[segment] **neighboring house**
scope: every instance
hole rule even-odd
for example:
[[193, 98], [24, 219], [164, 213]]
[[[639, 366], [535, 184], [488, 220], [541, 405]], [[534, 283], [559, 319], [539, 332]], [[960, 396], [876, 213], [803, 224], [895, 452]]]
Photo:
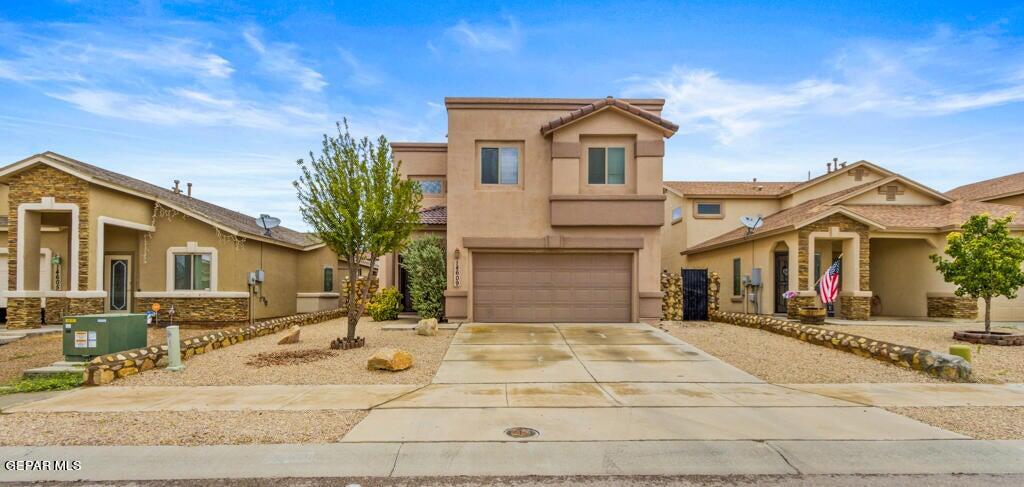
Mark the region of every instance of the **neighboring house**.
[[[448, 117], [447, 144], [397, 143], [392, 146], [405, 176], [421, 181], [425, 196], [422, 218], [427, 230], [444, 234], [447, 253], [446, 313], [449, 320], [487, 322], [617, 322], [660, 319], [661, 293], [659, 280], [663, 216], [662, 171], [665, 139], [672, 136], [678, 127], [660, 117], [664, 100], [624, 100], [610, 97], [601, 99], [479, 98], [445, 98]], [[382, 265], [384, 285], [402, 284], [393, 255]]]
[[[162, 315], [173, 307], [176, 321], [188, 323], [241, 323], [253, 318], [264, 318], [338, 307], [338, 256], [307, 234], [279, 226], [265, 233], [254, 218], [191, 197], [191, 183], [186, 191], [166, 189], [47, 151], [0, 169], [0, 214], [7, 215], [0, 230], [9, 245], [1, 252], [0, 266], [8, 273], [0, 290], [9, 328], [38, 326], [42, 307], [48, 323], [57, 323], [64, 314], [147, 311], [154, 302], [162, 305]], [[248, 274], [262, 269], [265, 280], [250, 287]]]
[[[945, 282], [927, 256], [944, 251], [946, 236], [973, 215], [986, 213], [998, 217], [1015, 214], [1012, 227], [1017, 233], [1024, 229], [1024, 173], [965, 186], [944, 194], [866, 161], [830, 166], [825, 174], [803, 182], [713, 182], [667, 181], [664, 185], [666, 199], [662, 266], [677, 272], [682, 268], [705, 268], [721, 275], [721, 310], [795, 315], [797, 307], [821, 303], [814, 289], [817, 281], [834, 260], [842, 256], [840, 295], [836, 307], [837, 317], [864, 320], [873, 315], [900, 317], [976, 318], [979, 303], [953, 295], [954, 286]], [[993, 319], [1024, 321], [1024, 296], [1015, 300], [997, 299], [993, 301]], [[762, 225], [751, 231], [740, 224], [740, 216], [762, 217]], [[760, 269], [763, 283], [758, 290], [745, 285], [753, 269]], [[786, 301], [782, 294], [790, 290], [798, 292], [798, 297]]]

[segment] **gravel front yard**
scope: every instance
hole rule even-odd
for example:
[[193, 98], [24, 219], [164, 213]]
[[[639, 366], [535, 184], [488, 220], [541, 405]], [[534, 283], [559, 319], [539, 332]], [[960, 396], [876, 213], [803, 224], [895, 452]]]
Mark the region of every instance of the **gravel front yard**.
[[987, 439], [1024, 440], [1024, 407], [892, 407], [887, 409], [897, 414], [909, 417], [928, 424], [979, 439]]
[[0, 415], [0, 446], [101, 445], [181, 445], [185, 446], [224, 444], [269, 443], [323, 443], [336, 442], [367, 415], [366, 411], [317, 410], [313, 411], [234, 411], [198, 412], [194, 411], [109, 413], [21, 413]]
[[[981, 345], [976, 345], [953, 340], [952, 335], [955, 330], [977, 329], [977, 325], [969, 326], [868, 326], [828, 325], [823, 327], [895, 343], [947, 353], [951, 344], [969, 345], [972, 350], [972, 373], [974, 381], [986, 383], [1024, 383], [1024, 347]], [[1003, 329], [993, 326], [994, 331], [1022, 332], [1018, 329]]]
[[[331, 340], [344, 333], [344, 320], [335, 320], [302, 327], [299, 344], [277, 345], [284, 332], [258, 338], [194, 357], [184, 362], [186, 370], [178, 372], [156, 369], [114, 381], [111, 385], [138, 386], [159, 385], [163, 386], [214, 385], [311, 384], [426, 384], [431, 381], [455, 331], [440, 330], [436, 337], [417, 336], [414, 331], [382, 331], [381, 324], [366, 318], [358, 325], [357, 334], [366, 338], [366, 347], [358, 349], [334, 352], [329, 358], [306, 363], [257, 367], [247, 364], [261, 353], [307, 350], [311, 349], [326, 350]], [[411, 368], [401, 372], [371, 371], [366, 370], [367, 360], [378, 348], [395, 347], [411, 352], [414, 361]]]
[[[745, 371], [771, 383], [886, 383], [909, 382], [942, 382], [922, 373], [840, 351], [806, 343], [797, 339], [775, 334], [765, 331], [721, 323], [701, 322], [662, 322], [662, 328], [672, 335], [697, 347]], [[881, 339], [885, 338], [864, 332], [868, 336]]]
[[[63, 359], [62, 350], [62, 336], [58, 334], [38, 336], [30, 336], [0, 347], [0, 384], [6, 384], [20, 378], [24, 369], [46, 366]], [[148, 344], [157, 345], [166, 343], [166, 329], [148, 328]], [[213, 332], [224, 328], [186, 329], [181, 330], [182, 339]]]

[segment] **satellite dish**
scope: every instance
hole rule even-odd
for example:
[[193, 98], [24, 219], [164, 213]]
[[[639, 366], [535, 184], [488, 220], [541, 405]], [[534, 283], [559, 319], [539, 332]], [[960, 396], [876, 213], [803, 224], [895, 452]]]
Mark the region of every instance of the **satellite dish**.
[[278, 227], [280, 224], [281, 220], [266, 214], [261, 214], [256, 220], [257, 225], [265, 230], [265, 235], [270, 237], [272, 229]]
[[756, 229], [761, 227], [764, 223], [763, 218], [759, 215], [755, 216], [742, 216], [740, 219], [741, 224], [747, 228], [747, 235], [750, 235]]

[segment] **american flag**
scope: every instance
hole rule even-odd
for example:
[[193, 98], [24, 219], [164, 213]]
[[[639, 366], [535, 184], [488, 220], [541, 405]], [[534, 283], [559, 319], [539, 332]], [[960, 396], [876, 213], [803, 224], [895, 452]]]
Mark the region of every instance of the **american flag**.
[[821, 278], [819, 282], [819, 294], [822, 302], [826, 304], [834, 302], [838, 294], [839, 281], [840, 275], [840, 260], [836, 260], [827, 270]]

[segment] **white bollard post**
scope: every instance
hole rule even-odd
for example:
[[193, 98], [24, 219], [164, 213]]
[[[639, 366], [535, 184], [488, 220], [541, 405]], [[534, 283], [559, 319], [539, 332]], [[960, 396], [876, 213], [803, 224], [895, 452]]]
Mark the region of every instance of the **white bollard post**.
[[167, 326], [166, 330], [168, 343], [168, 363], [167, 370], [175, 371], [179, 371], [184, 369], [181, 359], [181, 355], [179, 331], [179, 327], [177, 325]]

